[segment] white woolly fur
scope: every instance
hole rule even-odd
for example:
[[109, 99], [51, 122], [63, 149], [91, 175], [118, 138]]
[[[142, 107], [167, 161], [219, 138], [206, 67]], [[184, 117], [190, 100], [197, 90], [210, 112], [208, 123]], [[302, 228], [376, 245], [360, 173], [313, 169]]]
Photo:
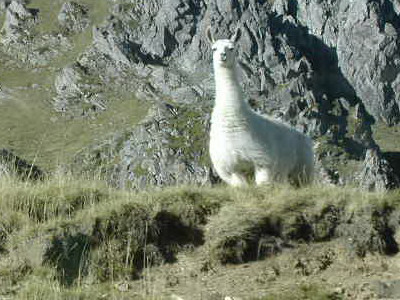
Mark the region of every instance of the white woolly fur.
[[234, 48], [238, 32], [230, 39], [223, 39], [214, 41], [210, 29], [207, 29], [207, 36], [212, 43], [213, 55], [213, 62], [216, 90], [215, 104], [212, 112], [210, 136], [210, 152], [211, 160], [218, 175], [228, 184], [234, 186], [242, 186], [247, 184], [250, 178], [254, 178], [256, 184], [264, 184], [288, 181], [297, 185], [306, 184], [312, 180], [313, 175], [314, 157], [311, 139], [294, 129], [276, 120], [262, 116], [253, 111], [244, 99], [236, 74], [236, 68]]

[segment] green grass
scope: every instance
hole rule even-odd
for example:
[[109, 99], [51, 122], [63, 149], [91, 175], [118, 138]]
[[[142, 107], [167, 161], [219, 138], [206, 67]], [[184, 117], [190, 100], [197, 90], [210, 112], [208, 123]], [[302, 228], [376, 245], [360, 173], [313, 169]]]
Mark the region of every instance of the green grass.
[[[39, 22], [35, 29], [38, 34], [44, 34], [57, 32], [59, 28], [57, 17], [62, 5], [66, 1], [60, 0], [31, 0], [29, 3], [28, 8], [39, 9]], [[89, 10], [89, 18], [92, 23], [91, 25], [100, 23], [104, 20], [109, 10], [110, 5], [108, 0], [99, 0], [95, 1], [91, 0], [77, 0], [77, 2], [86, 6]]]
[[399, 152], [400, 150], [400, 127], [398, 126], [394, 126], [390, 127], [382, 123], [377, 123], [379, 124], [374, 125], [373, 130], [374, 137], [376, 141], [384, 152]]
[[[67, 296], [88, 300], [90, 296], [114, 298], [159, 299], [180, 287], [184, 290], [186, 283], [172, 288], [150, 281], [147, 272], [151, 272], [151, 278], [172, 276], [155, 269], [171, 268], [179, 264], [184, 254], [193, 259], [196, 274], [189, 282], [206, 290], [212, 282], [204, 285], [196, 276], [210, 276], [219, 269], [229, 278], [239, 279], [245, 271], [231, 266], [259, 260], [276, 264], [276, 276], [283, 276], [275, 281], [270, 275], [263, 277], [266, 270], [251, 274], [257, 280], [254, 287], [242, 285], [250, 299], [283, 299], [287, 290], [292, 290], [294, 299], [343, 299], [332, 297], [334, 284], [318, 281], [320, 277], [337, 278], [344, 275], [325, 275], [332, 271], [331, 265], [339, 264], [348, 256], [354, 261], [364, 260], [368, 253], [386, 255], [390, 238], [382, 234], [390, 232], [395, 233], [399, 224], [395, 222], [400, 206], [400, 196], [398, 191], [382, 194], [361, 192], [354, 189], [316, 186], [300, 189], [279, 185], [253, 188], [233, 189], [225, 186], [209, 187], [181, 186], [138, 192], [111, 188], [96, 178], [76, 178], [66, 175], [60, 175], [38, 182], [20, 181], [11, 177], [0, 178], [0, 254], [0, 297], [12, 294], [19, 299], [51, 298], [58, 292], [57, 300]], [[298, 250], [309, 246], [322, 248], [312, 255]], [[271, 289], [266, 298], [257, 297], [257, 289]], [[224, 289], [237, 290], [229, 281], [224, 284]], [[120, 291], [119, 284], [131, 286], [127, 291]], [[151, 295], [142, 285], [153, 286]], [[328, 263], [324, 252], [333, 253]], [[302, 280], [309, 277], [314, 279], [305, 285]], [[300, 258], [304, 263], [299, 270], [298, 262]], [[184, 277], [179, 280], [190, 280]]]
[[[212, 193], [195, 188], [176, 188], [165, 191], [138, 193], [114, 190], [97, 180], [77, 179], [62, 176], [47, 181], [36, 183], [16, 181], [11, 178], [3, 178], [0, 183], [0, 204], [2, 217], [0, 223], [0, 249], [8, 242], [7, 251], [15, 248], [3, 270], [0, 266], [0, 283], [16, 277], [22, 281], [24, 276], [30, 277], [28, 284], [31, 293], [41, 293], [42, 287], [34, 285], [36, 280], [45, 281], [49, 273], [53, 272], [53, 282], [48, 286], [63, 287], [77, 283], [79, 288], [79, 259], [82, 255], [73, 251], [83, 251], [79, 242], [90, 243], [90, 260], [93, 262], [83, 274], [98, 282], [114, 281], [129, 278], [142, 267], [142, 262], [136, 254], [147, 249], [146, 243], [157, 245], [160, 249], [157, 255], [173, 255], [179, 247], [159, 235], [168, 231], [168, 226], [176, 226], [176, 234], [181, 235], [175, 242], [179, 244], [193, 240], [197, 236], [191, 236], [191, 231], [196, 232], [195, 227], [205, 222], [205, 216], [215, 211], [226, 196], [218, 192]], [[75, 254], [78, 258], [77, 267], [73, 268], [75, 261], [71, 259]], [[92, 239], [96, 236], [100, 239], [100, 245]], [[52, 293], [52, 289], [45, 288], [46, 293]], [[64, 244], [63, 249], [57, 246], [59, 242]], [[44, 269], [45, 275], [38, 276]], [[23, 287], [20, 292], [25, 293]]]
[[[51, 62], [52, 68], [61, 68], [76, 60], [79, 56], [92, 42], [92, 29], [93, 25], [97, 25], [102, 23], [108, 15], [110, 8], [110, 4], [108, 0], [93, 1], [89, 0], [80, 0], [76, 2], [84, 5], [88, 8], [90, 24], [84, 31], [70, 36], [70, 42], [72, 43], [73, 47], [67, 51], [62, 53]], [[41, 0], [39, 1], [32, 1], [31, 6], [41, 8], [43, 13], [45, 22], [40, 22], [38, 27], [36, 30], [42, 34], [47, 32], [51, 32], [58, 29], [57, 15], [60, 10], [61, 6], [65, 1], [53, 1], [51, 5], [48, 5], [48, 0]], [[51, 6], [55, 6], [55, 10], [50, 9]]]
[[[50, 65], [38, 68], [23, 65], [4, 53], [0, 53], [0, 85], [10, 96], [0, 103], [0, 144], [2, 148], [10, 149], [23, 158], [40, 166], [46, 170], [53, 171], [58, 165], [70, 163], [76, 153], [87, 147], [100, 141], [115, 133], [119, 133], [129, 130], [138, 123], [147, 112], [148, 106], [134, 99], [130, 93], [105, 88], [103, 92], [107, 100], [107, 110], [91, 118], [71, 120], [63, 117], [53, 111], [52, 102], [55, 95], [54, 80], [58, 72], [65, 66], [76, 60], [79, 56], [92, 42], [92, 26], [103, 22], [109, 11], [110, 3], [106, 0], [94, 1], [82, 0], [78, 2], [88, 6], [91, 24], [85, 31], [69, 36], [72, 48], [65, 52], [62, 52], [51, 61]], [[34, 29], [37, 35], [58, 32], [57, 15], [64, 1], [32, 0], [27, 7], [39, 9], [40, 13], [39, 23]]]
[[[354, 278], [354, 273], [333, 270], [318, 257], [300, 268], [299, 275], [293, 271], [297, 265], [298, 248], [304, 247], [308, 250], [302, 257], [312, 260], [311, 249], [331, 243], [337, 256], [336, 267], [348, 256], [352, 259], [345, 267], [354, 271], [353, 261], [362, 262], [364, 269], [369, 254], [375, 258], [389, 254], [394, 258], [393, 239], [397, 238], [400, 195], [398, 191], [385, 194], [365, 193], [353, 189], [316, 186], [300, 189], [280, 185], [241, 189], [232, 189], [225, 186], [209, 187], [187, 186], [148, 190], [139, 193], [131, 190], [115, 190], [97, 178], [74, 178], [67, 175], [57, 175], [35, 183], [4, 176], [0, 178], [0, 298], [34, 299], [164, 299], [168, 295], [189, 289], [188, 297], [202, 295], [207, 299], [210, 286], [225, 274], [229, 278], [215, 289], [219, 292], [224, 286], [228, 290], [223, 296], [236, 292], [245, 299], [342, 299], [331, 293], [337, 281]], [[54, 78], [59, 70], [77, 59], [91, 42], [92, 25], [102, 23], [111, 5], [107, 0], [96, 1], [80, 0], [89, 8], [91, 24], [84, 32], [69, 36], [72, 48], [54, 58], [49, 66], [34, 68], [13, 62], [11, 57], [0, 55], [0, 84], [11, 96], [0, 102], [0, 145], [47, 170], [54, 170], [61, 164], [72, 162], [75, 154], [115, 133], [127, 132], [137, 124], [146, 113], [148, 107], [126, 92], [109, 89], [105, 93], [108, 109], [90, 118], [67, 119], [53, 112]], [[183, 133], [170, 140], [172, 148], [182, 148], [189, 158], [197, 154], [185, 146], [189, 141], [182, 136], [199, 136], [194, 145], [199, 152], [204, 144], [201, 119], [203, 111], [183, 111], [180, 119], [172, 125]], [[58, 32], [57, 15], [64, 0], [32, 0], [28, 7], [40, 9], [40, 22], [34, 30], [37, 35]], [[397, 151], [396, 128], [376, 128], [376, 137], [386, 151]], [[257, 261], [266, 262], [259, 274], [268, 273], [266, 277], [250, 285], [243, 280], [256, 274], [243, 276], [245, 271], [236, 268]], [[193, 268], [171, 284], [171, 278], [186, 268], [179, 265], [188, 260]], [[272, 276], [268, 275], [269, 261], [274, 262], [273, 269], [282, 270]], [[161, 285], [151, 281], [152, 277], [164, 278]], [[257, 289], [264, 290], [264, 298], [258, 296]], [[336, 152], [328, 144], [323, 150]], [[126, 290], [119, 288], [125, 284], [131, 287]], [[318, 281], [321, 276], [329, 281]]]
[[[294, 240], [302, 242], [307, 241], [324, 241], [340, 236], [346, 236], [354, 242], [348, 244], [355, 252], [365, 253], [365, 251], [386, 251], [390, 245], [381, 245], [386, 249], [378, 249], [369, 243], [373, 240], [377, 246], [383, 237], [375, 226], [390, 226], [386, 224], [373, 224], [373, 214], [379, 214], [388, 207], [398, 207], [400, 198], [398, 193], [384, 195], [363, 193], [348, 188], [341, 190], [337, 188], [313, 187], [296, 190], [278, 185], [267, 190], [263, 188], [252, 191], [248, 191], [249, 195], [237, 194], [247, 201], [236, 200], [234, 205], [223, 206], [219, 214], [211, 217], [207, 225], [206, 238], [208, 251], [207, 256], [211, 264], [216, 260], [223, 263], [241, 263], [273, 255], [283, 250], [277, 241], [283, 241]], [[266, 240], [264, 238], [266, 232], [272, 237]], [[349, 224], [345, 226], [339, 224], [348, 220]], [[350, 225], [354, 220], [354, 226]], [[369, 222], [369, 226], [364, 226]], [[268, 193], [267, 197], [264, 193]]]
[[268, 296], [256, 300], [283, 300], [287, 299], [294, 300], [338, 300], [345, 299], [343, 296], [334, 292], [325, 290], [323, 287], [307, 284], [303, 284], [298, 287], [294, 288], [293, 290], [278, 294]]
[[118, 100], [109, 103], [107, 110], [95, 118], [73, 119], [66, 119], [52, 112], [48, 102], [48, 95], [44, 89], [40, 88], [20, 91], [16, 91], [10, 100], [0, 103], [0, 125], [3, 129], [0, 133], [1, 147], [14, 150], [20, 156], [39, 165], [48, 170], [52, 170], [60, 163], [68, 163], [77, 152], [90, 145], [100, 141], [112, 133], [128, 130], [134, 126], [146, 113], [147, 107], [128, 95], [114, 95]]

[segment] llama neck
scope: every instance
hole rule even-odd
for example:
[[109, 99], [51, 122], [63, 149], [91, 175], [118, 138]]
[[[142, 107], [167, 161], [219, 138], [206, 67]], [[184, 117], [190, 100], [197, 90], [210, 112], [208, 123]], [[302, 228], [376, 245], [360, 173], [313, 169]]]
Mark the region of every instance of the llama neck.
[[214, 65], [216, 91], [215, 110], [219, 111], [239, 113], [244, 111], [246, 106], [247, 106], [243, 99], [242, 93], [237, 77], [235, 68], [227, 68], [219, 66]]

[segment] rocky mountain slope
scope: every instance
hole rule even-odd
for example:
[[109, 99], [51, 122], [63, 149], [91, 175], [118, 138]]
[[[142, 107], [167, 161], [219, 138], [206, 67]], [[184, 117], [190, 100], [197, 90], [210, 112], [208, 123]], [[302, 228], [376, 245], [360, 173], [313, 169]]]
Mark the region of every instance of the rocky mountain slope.
[[[43, 18], [44, 8], [39, 0], [31, 2], [2, 0], [0, 7], [3, 22], [0, 51], [8, 57], [3, 63], [34, 72], [50, 72], [46, 84], [28, 86], [26, 93], [35, 88], [48, 88], [46, 106], [56, 118], [85, 126], [82, 120], [98, 120], [124, 99], [135, 99], [136, 108], [151, 107], [146, 116], [138, 123], [139, 117], [124, 126], [89, 133], [96, 134], [96, 141], [89, 139], [66, 156], [75, 161], [74, 170], [101, 171], [118, 186], [143, 187], [149, 185], [166, 185], [180, 183], [205, 183], [217, 180], [211, 168], [207, 151], [207, 132], [214, 91], [210, 47], [205, 37], [205, 30], [210, 25], [216, 37], [227, 37], [239, 27], [242, 33], [238, 46], [241, 83], [250, 104], [261, 113], [271, 114], [313, 137], [318, 164], [318, 179], [328, 183], [358, 185], [367, 189], [384, 189], [398, 187], [399, 180], [392, 160], [386, 159], [373, 135], [373, 128], [396, 128], [400, 121], [399, 106], [399, 57], [400, 3], [391, 0], [273, 1], [249, 0], [225, 1], [157, 0], [143, 2], [134, 0], [104, 1], [103, 21], [93, 19], [95, 6], [88, 0], [64, 2], [56, 0], [57, 14], [49, 16], [49, 20]], [[8, 78], [0, 77], [3, 99], [8, 99], [9, 87], [3, 83]], [[80, 35], [85, 35], [85, 48], [75, 42]], [[78, 130], [70, 139], [80, 139]]]

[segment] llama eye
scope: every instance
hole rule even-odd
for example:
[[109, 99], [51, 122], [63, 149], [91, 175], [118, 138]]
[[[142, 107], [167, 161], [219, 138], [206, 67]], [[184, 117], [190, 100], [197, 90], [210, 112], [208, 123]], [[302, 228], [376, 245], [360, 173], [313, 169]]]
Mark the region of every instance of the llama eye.
[[210, 48], [213, 50], [211, 51], [216, 51], [218, 49], [215, 47]]

